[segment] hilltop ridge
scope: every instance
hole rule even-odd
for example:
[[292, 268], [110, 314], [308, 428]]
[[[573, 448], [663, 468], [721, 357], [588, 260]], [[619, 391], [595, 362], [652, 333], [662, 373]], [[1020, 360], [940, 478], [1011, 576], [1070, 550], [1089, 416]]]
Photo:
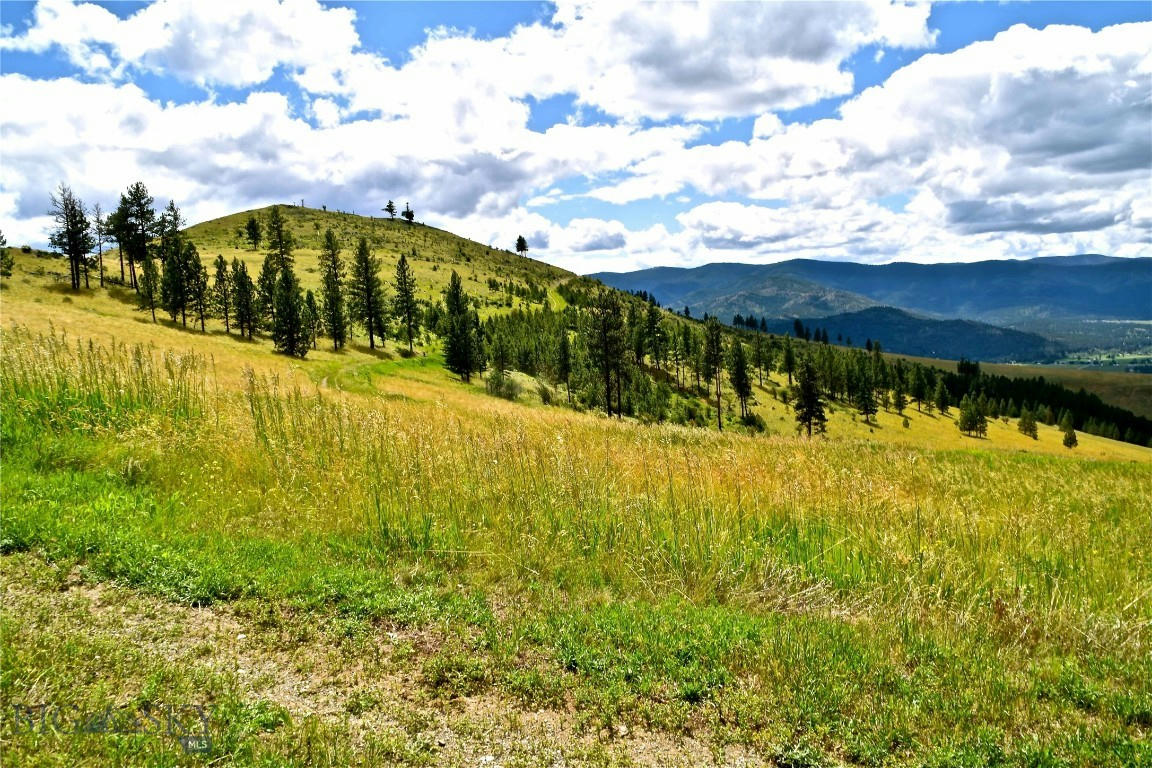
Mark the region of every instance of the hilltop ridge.
[[[405, 253], [415, 272], [421, 297], [436, 298], [447, 284], [452, 269], [456, 269], [468, 284], [469, 293], [489, 302], [505, 303], [507, 294], [488, 285], [488, 278], [537, 285], [544, 288], [577, 276], [571, 272], [535, 259], [471, 240], [448, 231], [417, 222], [410, 224], [400, 218], [378, 217], [290, 205], [278, 205], [279, 209], [296, 242], [295, 255], [304, 287], [313, 287], [318, 284], [315, 268], [325, 230], [332, 227], [346, 255], [350, 254], [360, 237], [364, 237], [381, 261], [383, 275], [390, 275], [400, 254]], [[251, 215], [265, 220], [273, 205], [239, 212], [189, 226], [183, 232], [203, 252], [241, 258], [249, 262], [249, 268], [258, 267], [263, 257], [262, 250], [252, 248], [244, 239], [242, 229]], [[549, 297], [554, 305], [562, 300], [554, 293]]]

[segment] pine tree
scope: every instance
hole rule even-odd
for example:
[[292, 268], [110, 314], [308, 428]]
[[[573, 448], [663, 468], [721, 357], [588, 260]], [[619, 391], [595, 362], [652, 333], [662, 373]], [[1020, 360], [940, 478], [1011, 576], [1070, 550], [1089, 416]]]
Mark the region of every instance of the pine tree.
[[503, 332], [497, 331], [492, 335], [490, 343], [488, 347], [488, 358], [493, 374], [499, 377], [503, 377], [509, 369], [511, 354], [508, 342]]
[[1024, 409], [1021, 413], [1018, 422], [1018, 431], [1034, 439], [1038, 439], [1038, 428], [1035, 418], [1030, 410]]
[[661, 323], [662, 314], [659, 308], [653, 303], [649, 303], [646, 310], [643, 327], [645, 347], [653, 365], [658, 369], [662, 368], [664, 360], [665, 344], [664, 328]]
[[[483, 372], [487, 365], [483, 343], [483, 332], [477, 311], [473, 309], [468, 311], [468, 321], [470, 329], [469, 336], [471, 347], [470, 358], [474, 372]], [[471, 304], [470, 298], [467, 304]]]
[[107, 218], [98, 202], [92, 207], [92, 230], [98, 252], [97, 264], [100, 288], [104, 288], [103, 246], [109, 242], [110, 232]]
[[764, 337], [758, 334], [754, 337], [752, 355], [752, 365], [756, 372], [759, 386], [763, 386], [763, 376], [767, 361], [765, 348], [766, 344]]
[[153, 322], [157, 322], [155, 312], [159, 290], [159, 276], [155, 262], [150, 254], [146, 250], [140, 262], [142, 266], [140, 279], [138, 285], [138, 297], [141, 308], [150, 310]]
[[605, 408], [607, 415], [611, 416], [613, 412], [612, 402], [613, 374], [616, 379], [618, 393], [620, 388], [621, 367], [624, 362], [627, 343], [627, 330], [620, 300], [615, 291], [603, 290], [595, 296], [589, 309], [589, 323], [587, 337], [587, 343], [590, 360], [604, 383], [605, 393]]
[[183, 220], [174, 202], [170, 201], [168, 206], [162, 214], [159, 223], [159, 250], [164, 269], [161, 281], [161, 303], [174, 322], [179, 318], [185, 326], [190, 291], [189, 286], [191, 271], [180, 230]]
[[897, 378], [893, 392], [892, 399], [892, 404], [894, 409], [897, 414], [903, 415], [904, 410], [907, 406], [907, 399], [905, 395], [903, 381], [899, 378]]
[[918, 365], [913, 367], [912, 374], [910, 392], [911, 397], [916, 401], [917, 411], [921, 411], [921, 407], [923, 403], [927, 398], [927, 385], [921, 368]]
[[320, 321], [320, 310], [313, 292], [309, 288], [306, 292], [303, 305], [302, 320], [307, 343], [314, 349], [317, 347], [317, 339], [319, 331]]
[[795, 355], [792, 344], [792, 340], [788, 337], [784, 337], [784, 346], [782, 360], [782, 371], [788, 374], [788, 385], [792, 387], [793, 379], [793, 375], [796, 365]]
[[974, 427], [974, 416], [973, 418], [974, 407], [968, 395], [964, 395], [959, 404], [959, 413], [956, 421], [958, 430], [970, 435]]
[[345, 345], [347, 334], [347, 318], [345, 312], [344, 286], [345, 268], [341, 257], [339, 244], [331, 228], [325, 231], [319, 262], [321, 277], [321, 307], [322, 323], [333, 343], [333, 349], [338, 350]]
[[692, 330], [690, 334], [691, 344], [691, 359], [693, 371], [695, 378], [696, 389], [700, 391], [707, 397], [708, 389], [704, 385], [703, 378], [705, 370], [703, 333]]
[[[254, 214], [250, 214], [245, 227], [245, 234], [254, 251], [258, 250], [263, 237], [262, 227], [259, 220]], [[274, 208], [278, 214], [278, 209]]]
[[704, 364], [706, 376], [710, 379], [714, 378], [716, 391], [717, 422], [719, 431], [723, 429], [722, 416], [722, 402], [721, 381], [723, 369], [723, 356], [722, 329], [717, 319], [711, 316], [705, 324]]
[[205, 319], [208, 313], [209, 301], [209, 289], [207, 272], [201, 261], [197, 250], [193, 244], [190, 242], [186, 244], [183, 265], [187, 272], [186, 284], [188, 293], [188, 302], [191, 308], [195, 313], [200, 324], [202, 333], [206, 330]]
[[982, 437], [986, 435], [987, 429], [987, 419], [976, 401], [966, 395], [960, 403], [960, 412], [957, 422], [958, 429], [970, 436], [974, 433]]
[[53, 217], [55, 226], [49, 237], [50, 244], [61, 251], [69, 260], [72, 290], [79, 290], [82, 270], [88, 255], [95, 248], [95, 239], [92, 234], [84, 205], [68, 186], [61, 184], [56, 192], [50, 195], [52, 209], [50, 213]]
[[272, 335], [276, 351], [293, 356], [304, 357], [308, 353], [309, 341], [304, 324], [303, 300], [299, 283], [291, 267], [289, 266], [281, 270], [276, 283], [275, 300], [275, 318], [273, 322]]
[[413, 351], [413, 342], [419, 328], [419, 308], [415, 297], [416, 285], [416, 280], [405, 256], [402, 252], [397, 263], [394, 282], [395, 296], [393, 303], [393, 310], [401, 325], [403, 337], [408, 343], [410, 355]]
[[233, 304], [233, 282], [227, 261], [222, 255], [218, 255], [214, 265], [214, 282], [211, 297], [212, 310], [224, 321], [226, 333], [230, 333]]
[[870, 418], [878, 412], [870, 371], [862, 370], [857, 379], [857, 390], [854, 397], [854, 404], [858, 411], [864, 418], [865, 424], [870, 423]]
[[733, 339], [728, 360], [729, 378], [740, 405], [741, 419], [746, 419], [749, 413], [748, 406], [748, 400], [752, 393], [752, 383], [748, 368], [747, 357], [743, 342], [738, 339]]
[[1063, 446], [1070, 449], [1078, 446], [1078, 441], [1075, 430], [1070, 426], [1064, 430], [1063, 437]]
[[276, 305], [275, 300], [276, 288], [280, 271], [277, 266], [276, 259], [273, 255], [269, 254], [264, 258], [261, 269], [256, 281], [256, 305], [259, 322], [270, 328], [275, 322]]
[[444, 294], [445, 298], [447, 334], [444, 345], [445, 364], [448, 369], [461, 377], [462, 381], [469, 382], [472, 373], [479, 370], [478, 342], [470, 309], [470, 301], [463, 288], [462, 281], [454, 269], [451, 274], [449, 284]]
[[567, 394], [569, 406], [572, 404], [571, 383], [570, 383], [572, 368], [570, 342], [567, 327], [561, 327], [556, 349], [555, 371], [557, 379], [564, 382]]
[[397, 211], [397, 208], [392, 200], [388, 200], [387, 204], [382, 210], [387, 213], [388, 213], [391, 219], [394, 219]]
[[935, 407], [943, 415], [947, 415], [949, 411], [950, 403], [947, 390], [942, 379], [937, 381], [933, 399]]
[[[122, 246], [127, 252], [132, 288], [139, 290], [136, 272], [136, 264], [142, 264], [148, 257], [148, 246], [155, 233], [156, 227], [156, 214], [153, 206], [154, 200], [141, 181], [130, 185], [122, 200]], [[152, 304], [158, 297], [158, 283], [153, 297]]]
[[236, 324], [242, 336], [246, 334], [251, 339], [258, 321], [259, 315], [257, 305], [256, 289], [248, 273], [246, 263], [235, 257], [232, 264], [231, 282], [233, 290], [233, 309]]
[[528, 250], [528, 246], [525, 238], [522, 235], [517, 237], [515, 248], [517, 253], [522, 257], [526, 256]]
[[644, 324], [641, 319], [637, 306], [633, 303], [629, 303], [625, 323], [629, 330], [630, 345], [632, 354], [632, 363], [638, 367], [643, 366], [647, 344]]
[[408, 223], [410, 226], [414, 221], [414, 211], [410, 208], [408, 203], [406, 203], [405, 208], [402, 214], [403, 217]]
[[14, 256], [12, 250], [7, 247], [7, 241], [5, 236], [0, 231], [0, 277], [11, 277], [14, 269]]
[[806, 357], [802, 359], [798, 374], [793, 406], [797, 423], [807, 430], [808, 438], [812, 436], [813, 431], [824, 433], [826, 426], [826, 418], [815, 368], [810, 360]]
[[380, 266], [379, 261], [370, 251], [366, 238], [360, 237], [352, 267], [352, 273], [349, 289], [350, 307], [353, 317], [363, 325], [368, 335], [371, 349], [375, 349], [375, 341], [377, 337], [384, 341], [384, 313], [385, 299], [379, 273]]
[[279, 206], [273, 206], [269, 214], [267, 229], [267, 243], [269, 248], [268, 257], [272, 259], [272, 263], [275, 268], [278, 281], [280, 272], [293, 265], [293, 257], [294, 239], [281, 213]]
[[117, 208], [108, 214], [107, 221], [108, 232], [112, 240], [116, 241], [120, 268], [120, 285], [126, 285], [125, 258], [129, 236], [128, 231], [128, 203], [125, 195], [121, 193]]
[[[687, 366], [692, 364], [694, 355], [694, 335], [688, 323], [680, 325], [679, 343], [681, 364]], [[686, 387], [687, 383], [687, 375], [684, 375], [684, 382], [680, 385]]]

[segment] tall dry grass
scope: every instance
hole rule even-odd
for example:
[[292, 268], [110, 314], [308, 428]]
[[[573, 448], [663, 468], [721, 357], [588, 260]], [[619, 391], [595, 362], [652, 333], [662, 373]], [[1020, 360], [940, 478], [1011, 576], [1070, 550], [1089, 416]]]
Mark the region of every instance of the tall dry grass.
[[1054, 634], [1069, 641], [1119, 644], [1133, 652], [1147, 647], [1152, 577], [1152, 475], [1139, 465], [978, 451], [931, 451], [859, 441], [813, 441], [789, 437], [754, 438], [667, 426], [644, 427], [556, 409], [520, 408], [477, 398], [468, 409], [415, 401], [310, 395], [250, 372], [243, 392], [215, 391], [209, 363], [200, 357], [118, 345], [107, 347], [18, 330], [4, 332], [0, 383], [5, 413], [77, 425], [142, 456], [155, 483], [179, 493], [198, 511], [184, 525], [224, 533], [258, 530], [283, 540], [329, 538], [365, 556], [425, 561], [513, 584], [536, 581], [652, 597], [678, 594], [694, 601], [730, 601], [753, 606], [875, 614], [894, 610], [963, 625], [992, 607], [1020, 618], [1027, 631]]

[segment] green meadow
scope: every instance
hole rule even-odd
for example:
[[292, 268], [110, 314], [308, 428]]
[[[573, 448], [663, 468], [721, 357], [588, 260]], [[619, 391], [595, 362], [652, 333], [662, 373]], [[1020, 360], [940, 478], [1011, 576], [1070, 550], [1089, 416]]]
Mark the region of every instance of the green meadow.
[[[416, 360], [380, 364], [353, 392], [319, 387], [309, 378], [251, 368], [232, 387], [198, 351], [94, 341], [4, 323], [0, 387], [3, 427], [3, 699], [11, 711], [128, 712], [160, 705], [205, 708], [212, 748], [188, 753], [176, 738], [154, 733], [87, 733], [8, 715], [2, 731], [6, 756], [18, 764], [473, 765], [485, 758], [501, 765], [763, 764], [768, 765], [1140, 765], [1152, 760], [1152, 657], [1149, 653], [1152, 484], [1147, 462], [974, 448], [945, 449], [848, 436], [811, 441], [788, 434], [754, 436], [672, 426], [643, 426], [563, 409], [504, 402]], [[391, 395], [371, 383], [395, 377], [409, 382]]]

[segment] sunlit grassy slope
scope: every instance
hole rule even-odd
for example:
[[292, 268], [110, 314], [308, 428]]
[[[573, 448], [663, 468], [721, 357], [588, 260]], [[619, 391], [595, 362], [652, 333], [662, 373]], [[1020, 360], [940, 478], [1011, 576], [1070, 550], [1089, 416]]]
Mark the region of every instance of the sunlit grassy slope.
[[[1043, 425], [1036, 442], [995, 421], [986, 440], [962, 437], [949, 416], [881, 413], [871, 426], [836, 407], [825, 439], [796, 437], [791, 412], [771, 395], [779, 374], [756, 394], [770, 434], [639, 424], [542, 404], [533, 394], [511, 404], [455, 380], [442, 369], [435, 339], [411, 359], [356, 343], [344, 352], [313, 351], [303, 362], [273, 355], [269, 343], [151, 323], [122, 289], [73, 294], [52, 278], [63, 262], [23, 255], [0, 293], [4, 608], [0, 692], [9, 705], [53, 704], [76, 712], [154, 704], [202, 704], [210, 715], [214, 747], [207, 756], [186, 755], [171, 737], [46, 733], [0, 722], [5, 758], [15, 764], [470, 765], [1142, 765], [1152, 760], [1152, 604], [1152, 451], [1084, 434], [1071, 452]], [[474, 292], [491, 277], [556, 281], [565, 274], [512, 255], [476, 251]], [[418, 274], [433, 292], [456, 257], [430, 246]], [[200, 253], [233, 255], [207, 233]], [[313, 256], [302, 246], [296, 259], [304, 274]]]
[[[573, 275], [565, 270], [510, 252], [511, 244], [483, 245], [445, 231], [419, 224], [409, 224], [401, 219], [380, 218], [291, 206], [281, 206], [280, 210], [294, 238], [296, 266], [304, 289], [318, 289], [317, 263], [325, 230], [331, 228], [341, 243], [346, 263], [350, 262], [359, 238], [364, 237], [381, 262], [383, 275], [387, 281], [393, 273], [400, 253], [406, 254], [416, 277], [420, 297], [436, 299], [447, 285], [452, 269], [458, 271], [469, 294], [503, 305], [509, 305], [507, 293], [491, 290], [487, 282], [489, 278], [526, 284], [530, 282], [545, 288]], [[253, 250], [237, 233], [253, 214], [266, 221], [269, 208], [235, 214], [190, 227], [186, 234], [197, 246], [206, 264], [221, 254], [230, 260], [237, 256], [247, 262], [251, 274], [258, 275], [264, 252]], [[559, 297], [553, 294], [549, 297], [554, 309], [564, 304]], [[531, 306], [517, 298], [515, 305]]]
[[[0, 321], [6, 327], [16, 322], [36, 330], [58, 329], [74, 337], [158, 345], [174, 349], [195, 349], [213, 360], [215, 375], [222, 386], [238, 386], [246, 366], [330, 389], [400, 395], [426, 400], [456, 399], [467, 390], [483, 391], [482, 381], [466, 387], [443, 369], [437, 339], [426, 337], [423, 351], [414, 359], [402, 359], [392, 341], [378, 350], [369, 350], [366, 337], [354, 336], [348, 348], [336, 354], [322, 344], [301, 362], [274, 355], [268, 339], [249, 341], [224, 333], [223, 323], [209, 319], [207, 335], [164, 319], [154, 325], [147, 313], [137, 309], [135, 293], [117, 285], [76, 295], [67, 288], [65, 262], [17, 252], [15, 276], [5, 282], [0, 299]], [[482, 313], [500, 312], [509, 306], [540, 306], [487, 288], [489, 278], [548, 287], [572, 277], [571, 273], [504, 251], [490, 249], [438, 230], [428, 230], [427, 260], [416, 261], [417, 282], [424, 296], [438, 299], [452, 269], [468, 275], [467, 290], [489, 300]], [[855, 437], [935, 448], [1017, 450], [1067, 455], [1058, 430], [1040, 424], [1040, 438], [1035, 441], [1018, 433], [1014, 420], [992, 422], [986, 439], [963, 436], [955, 427], [954, 415], [924, 414], [911, 407], [905, 411], [910, 426], [904, 429], [901, 416], [883, 410], [872, 424], [865, 424], [846, 406], [831, 408], [828, 433], [834, 438]], [[307, 248], [312, 216], [325, 226], [351, 220], [342, 237], [350, 241], [379, 225], [379, 242], [392, 243], [375, 250], [384, 263], [382, 275], [388, 282], [398, 251], [426, 235], [421, 226], [297, 208], [285, 208], [287, 220], [294, 222], [298, 244], [296, 262], [306, 285], [315, 285], [316, 250]], [[244, 258], [258, 271], [263, 253], [231, 247], [218, 240], [248, 218], [246, 212], [191, 229], [205, 262], [216, 253]], [[765, 419], [770, 432], [791, 435], [795, 425], [791, 410], [772, 395], [787, 385], [786, 375], [775, 373], [756, 388], [756, 409]], [[1076, 454], [1083, 457], [1146, 460], [1152, 455], [1146, 448], [1081, 433]], [[118, 273], [114, 252], [105, 261], [107, 272]], [[563, 299], [551, 291], [548, 300], [554, 307], [563, 305]], [[523, 401], [533, 401], [532, 388], [527, 386]], [[480, 408], [494, 407], [487, 397], [480, 399]], [[726, 410], [737, 406], [726, 392]]]

